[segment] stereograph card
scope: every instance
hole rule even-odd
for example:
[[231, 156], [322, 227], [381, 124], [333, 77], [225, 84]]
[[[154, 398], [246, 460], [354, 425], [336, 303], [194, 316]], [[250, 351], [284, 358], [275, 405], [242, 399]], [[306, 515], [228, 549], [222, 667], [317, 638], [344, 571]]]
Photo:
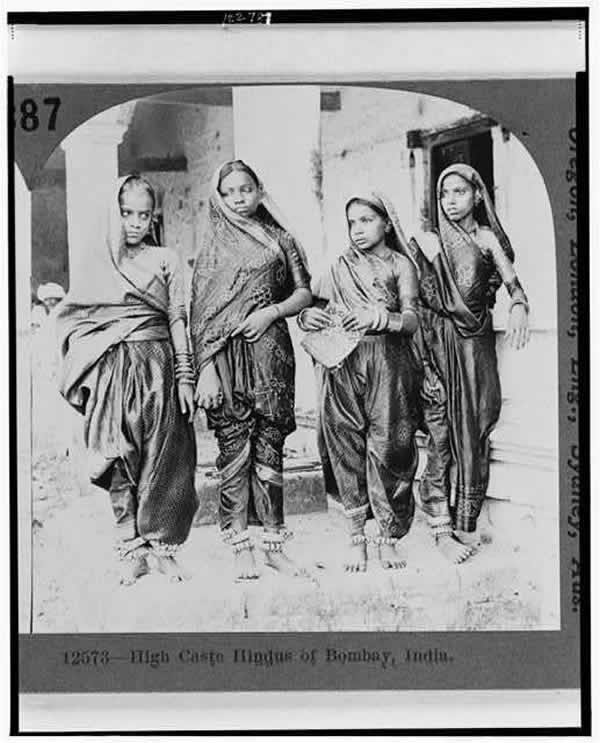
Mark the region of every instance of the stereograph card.
[[[16, 677], [14, 731], [312, 729], [586, 730], [588, 723], [588, 398], [587, 7], [554, 7], [531, 10], [279, 11], [176, 13], [9, 14], [9, 185], [12, 381], [13, 666]], [[240, 702], [235, 725], [225, 714], [240, 692], [256, 692], [257, 706], [301, 691], [322, 702], [334, 691], [347, 692], [353, 710], [322, 724], [307, 716], [300, 696], [289, 715], [259, 718]], [[150, 692], [147, 716], [82, 718], [75, 710], [106, 710]], [[378, 699], [386, 713], [380, 721], [359, 712]], [[467, 691], [489, 712], [472, 717]], [[516, 712], [524, 699], [533, 706], [530, 718]], [[71, 717], [59, 717], [60, 703], [71, 707]], [[206, 701], [185, 707], [190, 693]]]

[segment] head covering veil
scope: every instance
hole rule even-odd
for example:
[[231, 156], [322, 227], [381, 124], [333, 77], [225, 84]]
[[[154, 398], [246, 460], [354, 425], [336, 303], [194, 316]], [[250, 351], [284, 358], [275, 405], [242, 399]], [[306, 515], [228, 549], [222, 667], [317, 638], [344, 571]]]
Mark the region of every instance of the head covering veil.
[[[313, 284], [313, 291], [315, 295], [350, 309], [360, 306], [368, 306], [372, 303], [370, 286], [371, 270], [362, 251], [351, 241], [348, 248], [330, 267], [328, 271]], [[355, 201], [365, 202], [388, 219], [392, 229], [386, 236], [386, 244], [393, 250], [408, 259], [419, 275], [419, 268], [411, 247], [405, 235], [395, 208], [390, 198], [381, 191], [367, 191], [354, 194], [346, 203], [346, 212], [351, 204]]]
[[168, 298], [164, 286], [156, 282], [151, 282], [148, 274], [135, 270], [130, 262], [125, 261], [126, 245], [118, 198], [122, 186], [133, 177], [144, 181], [145, 185], [154, 193], [151, 185], [140, 176], [127, 175], [117, 181], [110, 204], [101, 223], [101, 230], [91, 230], [84, 245], [74, 245], [73, 250], [84, 252], [86, 259], [86, 271], [73, 275], [69, 291], [61, 305], [56, 319], [57, 333], [62, 360], [60, 380], [60, 388], [63, 395], [76, 407], [82, 405], [80, 385], [81, 378], [102, 356], [112, 346], [144, 328], [152, 328], [155, 337], [161, 334], [168, 305]]
[[262, 194], [256, 217], [251, 218], [238, 214], [227, 206], [219, 190], [222, 170], [231, 163], [238, 163], [244, 168], [248, 167], [242, 160], [222, 162], [213, 175], [208, 202], [205, 227], [196, 257], [192, 282], [192, 294], [190, 328], [196, 360], [199, 367], [225, 346], [234, 329], [257, 307], [257, 297], [271, 268], [274, 257], [283, 255], [277, 236], [269, 227], [269, 223], [278, 226], [291, 237], [306, 268], [307, 264], [306, 255], [287, 220], [263, 186], [259, 184]]
[[472, 167], [458, 162], [443, 170], [438, 179], [436, 188], [439, 240], [435, 251], [426, 257], [422, 248], [418, 253], [418, 258], [421, 265], [421, 293], [428, 297], [426, 304], [436, 311], [450, 317], [458, 332], [465, 337], [484, 333], [490, 322], [488, 307], [493, 305], [495, 294], [502, 281], [495, 268], [487, 280], [487, 304], [483, 306], [482, 310], [475, 313], [469, 309], [457, 284], [451, 265], [451, 255], [479, 254], [481, 249], [474, 236], [466, 231], [461, 225], [451, 220], [444, 211], [442, 203], [442, 190], [444, 180], [451, 175], [457, 175], [464, 179], [480, 197], [488, 224], [508, 259], [512, 262], [514, 258], [514, 252], [510, 242], [498, 218], [488, 191], [479, 173]]
[[488, 191], [479, 173], [471, 166], [461, 163], [457, 163], [446, 167], [438, 177], [436, 190], [438, 221], [440, 236], [443, 248], [451, 245], [458, 241], [472, 241], [470, 237], [461, 226], [449, 219], [443, 208], [441, 198], [444, 179], [451, 175], [457, 175], [464, 179], [473, 189], [475, 193], [480, 195], [489, 227], [494, 233], [508, 259], [513, 263], [515, 255], [509, 239], [501, 224]]

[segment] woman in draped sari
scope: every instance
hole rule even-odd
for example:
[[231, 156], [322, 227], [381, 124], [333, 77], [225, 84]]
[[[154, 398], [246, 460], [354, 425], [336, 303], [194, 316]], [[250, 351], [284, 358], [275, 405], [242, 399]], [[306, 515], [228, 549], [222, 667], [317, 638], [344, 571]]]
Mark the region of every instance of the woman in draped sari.
[[334, 369], [317, 362], [319, 397], [319, 444], [328, 494], [341, 504], [349, 532], [349, 541], [344, 560], [344, 569], [349, 572], [365, 571], [367, 566], [365, 526], [368, 518], [376, 519], [379, 533], [375, 539], [382, 568], [398, 568], [407, 564], [401, 558], [400, 541], [410, 529], [414, 513], [413, 483], [418, 460], [415, 436], [420, 420], [419, 393], [421, 382], [421, 369], [412, 347], [411, 338], [417, 327], [417, 270], [393, 207], [384, 195], [376, 193], [352, 197], [345, 206], [351, 244], [313, 289], [316, 305], [302, 312], [298, 321], [304, 331], [322, 332], [331, 324], [333, 315], [341, 315], [341, 328], [360, 337], [356, 346]]
[[[501, 406], [501, 395], [491, 311], [499, 284], [504, 283], [511, 298], [507, 333], [509, 341], [518, 349], [528, 342], [528, 303], [514, 268], [514, 252], [496, 214], [488, 192], [479, 174], [466, 164], [455, 164], [442, 171], [437, 184], [438, 234], [426, 233], [416, 240], [420, 249], [415, 253], [421, 271], [420, 294], [423, 306], [419, 333], [416, 338], [422, 354], [425, 370], [423, 397], [425, 423], [429, 436], [427, 464], [420, 483], [421, 502], [438, 548], [453, 563], [462, 562], [474, 552], [477, 522], [487, 490], [489, 477], [490, 435], [499, 417]], [[455, 498], [451, 504], [450, 469], [456, 464]]]
[[139, 175], [129, 175], [119, 182], [107, 222], [107, 233], [88, 254], [88, 269], [85, 280], [73, 284], [56, 317], [62, 360], [60, 390], [68, 402], [84, 415], [84, 435], [91, 481], [109, 491], [117, 530], [116, 550], [121, 562], [121, 582], [128, 585], [149, 571], [148, 559], [175, 581], [183, 578], [173, 555], [188, 536], [196, 506], [194, 485], [195, 447], [192, 425], [194, 376], [186, 333], [186, 315], [181, 271], [176, 254], [167, 248], [150, 246], [146, 242], [156, 198], [151, 185]]
[[288, 574], [297, 575], [301, 572], [283, 550], [283, 542], [290, 534], [284, 530], [283, 491], [283, 447], [286, 436], [295, 429], [294, 406], [295, 359], [285, 318], [296, 314], [311, 302], [310, 280], [303, 251], [287, 229], [284, 220], [264, 190], [253, 170], [240, 159], [224, 164], [214, 175], [209, 201], [206, 230], [195, 264], [192, 283], [191, 336], [199, 376], [195, 400], [206, 410], [209, 427], [214, 430], [219, 448], [217, 467], [220, 475], [219, 498], [219, 520], [223, 540], [234, 549], [236, 580], [246, 580], [258, 577], [248, 525], [263, 525], [261, 544], [267, 565]]

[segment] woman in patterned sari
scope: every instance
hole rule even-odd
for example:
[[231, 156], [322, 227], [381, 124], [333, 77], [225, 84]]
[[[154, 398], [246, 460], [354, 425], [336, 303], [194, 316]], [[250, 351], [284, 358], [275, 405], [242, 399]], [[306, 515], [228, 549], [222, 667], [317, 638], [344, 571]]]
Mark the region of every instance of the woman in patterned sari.
[[[468, 165], [455, 164], [442, 171], [437, 184], [438, 224], [439, 234], [427, 233], [418, 239], [419, 249], [416, 255], [421, 270], [420, 293], [423, 306], [418, 343], [423, 356], [425, 375], [423, 394], [425, 422], [429, 435], [427, 464], [420, 485], [421, 502], [438, 548], [453, 563], [462, 562], [474, 552], [477, 522], [487, 490], [489, 477], [490, 435], [499, 417], [501, 406], [501, 395], [491, 311], [499, 284], [504, 283], [511, 298], [507, 335], [509, 342], [518, 349], [528, 342], [528, 302], [513, 266], [514, 252], [497, 216], [486, 188], [479, 174]], [[456, 464], [455, 500], [451, 504], [450, 470]]]
[[310, 279], [302, 249], [284, 226], [284, 220], [268, 197], [253, 170], [241, 160], [228, 162], [215, 172], [209, 201], [206, 231], [195, 264], [192, 283], [191, 336], [199, 376], [196, 394], [197, 403], [206, 409], [208, 425], [215, 432], [219, 449], [217, 464], [220, 476], [219, 517], [223, 540], [233, 548], [237, 581], [258, 578], [248, 525], [263, 525], [261, 543], [267, 565], [292, 576], [301, 572], [282, 549], [288, 533], [284, 529], [283, 490], [283, 447], [286, 436], [295, 429], [294, 405], [295, 359], [285, 317], [293, 316], [311, 302]]
[[352, 573], [367, 570], [365, 524], [370, 517], [376, 520], [379, 533], [375, 539], [382, 568], [399, 568], [407, 564], [401, 555], [400, 542], [409, 530], [414, 516], [413, 482], [418, 462], [415, 434], [420, 422], [419, 392], [421, 383], [421, 370], [410, 340], [417, 327], [417, 309], [418, 283], [416, 266], [392, 205], [384, 195], [376, 193], [351, 198], [345, 207], [351, 244], [313, 289], [316, 306], [304, 310], [299, 317], [300, 328], [309, 331], [323, 331], [331, 323], [332, 313], [342, 314], [341, 325], [347, 332], [360, 334], [358, 344], [337, 367], [331, 368], [317, 362], [319, 394], [319, 444], [328, 495], [341, 505], [349, 531], [349, 540], [344, 560], [344, 569]]
[[175, 581], [183, 578], [173, 555], [188, 536], [196, 506], [194, 484], [195, 448], [192, 424], [194, 378], [186, 332], [186, 316], [181, 272], [176, 253], [166, 248], [146, 244], [156, 198], [150, 183], [134, 174], [119, 181], [108, 223], [108, 234], [89, 255], [86, 281], [72, 286], [56, 317], [62, 358], [60, 391], [69, 403], [84, 415], [84, 435], [91, 481], [109, 491], [117, 529], [116, 551], [121, 560], [121, 582], [128, 585], [149, 571], [148, 559]]

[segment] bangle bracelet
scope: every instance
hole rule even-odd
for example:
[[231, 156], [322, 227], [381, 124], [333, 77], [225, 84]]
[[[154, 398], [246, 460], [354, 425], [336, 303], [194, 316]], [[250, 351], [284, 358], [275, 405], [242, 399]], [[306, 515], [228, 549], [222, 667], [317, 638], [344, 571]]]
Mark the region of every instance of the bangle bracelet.
[[373, 330], [377, 330], [381, 321], [381, 314], [379, 309], [376, 305], [372, 307], [374, 316], [371, 326], [372, 331]]
[[381, 308], [380, 312], [382, 320], [378, 329], [382, 331], [387, 329], [389, 325], [389, 321], [390, 317], [387, 308]]
[[300, 311], [300, 312], [297, 317], [297, 323], [300, 329], [304, 331], [306, 331], [306, 326], [305, 328], [304, 320], [305, 314], [309, 308], [305, 308]]
[[517, 295], [511, 299], [509, 307], [509, 312], [512, 311], [513, 307], [520, 304], [524, 307], [527, 314], [529, 314], [529, 304], [527, 299]]

